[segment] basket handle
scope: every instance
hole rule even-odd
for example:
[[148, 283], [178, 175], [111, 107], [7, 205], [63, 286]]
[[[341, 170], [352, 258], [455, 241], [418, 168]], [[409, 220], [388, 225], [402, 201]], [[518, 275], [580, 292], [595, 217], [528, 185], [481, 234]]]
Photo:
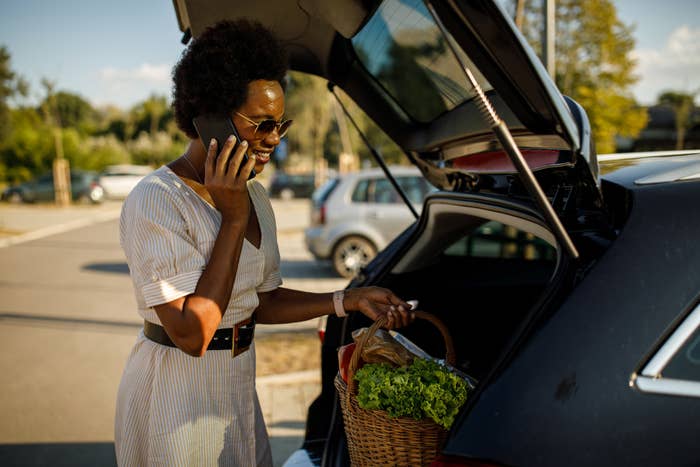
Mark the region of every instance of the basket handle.
[[[386, 324], [387, 320], [385, 316], [380, 316], [363, 335], [355, 348], [348, 366], [347, 381], [348, 389], [345, 394], [348, 398], [355, 393], [357, 384], [354, 379], [354, 375], [357, 369], [361, 357], [362, 351], [371, 337], [375, 334], [378, 329]], [[445, 360], [449, 365], [454, 366], [456, 362], [456, 356], [452, 339], [447, 328], [442, 321], [435, 316], [429, 313], [421, 311], [414, 312], [416, 318], [428, 321], [434, 325], [440, 332], [444, 340], [446, 351], [446, 355]]]

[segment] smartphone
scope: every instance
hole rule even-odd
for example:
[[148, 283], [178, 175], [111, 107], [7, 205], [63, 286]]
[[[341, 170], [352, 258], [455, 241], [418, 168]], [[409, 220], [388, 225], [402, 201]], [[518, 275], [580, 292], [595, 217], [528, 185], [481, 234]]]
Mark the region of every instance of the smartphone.
[[[201, 115], [193, 119], [193, 123], [203, 143], [205, 148], [209, 148], [209, 143], [213, 137], [217, 142], [217, 151], [220, 152], [225, 142], [229, 136], [233, 134], [236, 139], [235, 145], [231, 152], [231, 159], [239, 146], [241, 139], [230, 116], [216, 115]], [[241, 163], [242, 168], [247, 162], [249, 157], [245, 153]], [[252, 170], [247, 179], [252, 179], [256, 175], [255, 170]]]

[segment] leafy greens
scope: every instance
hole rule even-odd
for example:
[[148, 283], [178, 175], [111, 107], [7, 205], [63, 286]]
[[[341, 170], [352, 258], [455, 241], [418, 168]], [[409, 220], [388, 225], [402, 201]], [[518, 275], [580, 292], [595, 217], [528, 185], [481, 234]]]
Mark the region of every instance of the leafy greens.
[[366, 364], [356, 372], [355, 379], [358, 383], [358, 402], [361, 408], [372, 410], [384, 410], [392, 417], [410, 417], [416, 419], [429, 418], [448, 430], [460, 408], [466, 400], [468, 387], [466, 382], [443, 366], [435, 362], [416, 357], [410, 366], [395, 368], [387, 364]]

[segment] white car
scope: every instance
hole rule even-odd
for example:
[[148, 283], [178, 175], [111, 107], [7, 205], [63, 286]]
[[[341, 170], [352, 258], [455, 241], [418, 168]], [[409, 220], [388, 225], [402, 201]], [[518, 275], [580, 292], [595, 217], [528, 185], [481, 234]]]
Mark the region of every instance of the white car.
[[[375, 168], [346, 174], [339, 178], [333, 178], [317, 189], [312, 198], [311, 226], [304, 232], [307, 249], [318, 259], [331, 259], [335, 272], [344, 277], [352, 277], [392, 240], [417, 219], [412, 213], [381, 169]], [[434, 189], [416, 167], [394, 166], [389, 169], [417, 212], [420, 213], [425, 195]]]
[[110, 199], [122, 199], [126, 197], [139, 181], [154, 170], [150, 166], [144, 165], [113, 165], [108, 167], [100, 174], [99, 181], [105, 192], [105, 196]]

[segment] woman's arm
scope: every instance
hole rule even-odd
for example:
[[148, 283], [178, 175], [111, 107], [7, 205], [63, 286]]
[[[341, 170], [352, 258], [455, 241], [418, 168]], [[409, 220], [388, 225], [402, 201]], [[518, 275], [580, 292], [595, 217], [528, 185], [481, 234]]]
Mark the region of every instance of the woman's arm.
[[[283, 288], [278, 288], [272, 291], [259, 294], [260, 303], [255, 313], [256, 321], [263, 324], [278, 324], [302, 321], [334, 313], [334, 308], [331, 293], [312, 293]], [[343, 305], [347, 312], [359, 311], [374, 320], [381, 316], [387, 315], [389, 329], [405, 326], [413, 320], [411, 306], [387, 289], [376, 287], [362, 287], [346, 290], [344, 294]]]
[[210, 144], [205, 164], [205, 185], [222, 216], [222, 222], [208, 262], [198, 282], [194, 293], [170, 302], [153, 307], [168, 335], [178, 348], [193, 356], [203, 356], [219, 324], [228, 305], [233, 287], [240, 255], [250, 213], [250, 203], [246, 186], [247, 176], [253, 168], [256, 158], [250, 158], [238, 176], [238, 170], [247, 146], [245, 140], [240, 144], [227, 170], [226, 166], [234, 141], [229, 138], [224, 145], [218, 159], [216, 155], [216, 144]]

